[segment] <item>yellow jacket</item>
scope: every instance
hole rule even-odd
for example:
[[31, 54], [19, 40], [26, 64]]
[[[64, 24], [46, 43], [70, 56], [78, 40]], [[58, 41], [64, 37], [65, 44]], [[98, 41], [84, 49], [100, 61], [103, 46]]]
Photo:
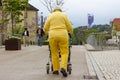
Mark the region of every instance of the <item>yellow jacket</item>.
[[46, 34], [49, 34], [49, 38], [56, 36], [58, 36], [67, 37], [68, 35], [68, 31], [71, 35], [73, 33], [73, 29], [71, 24], [68, 18], [66, 17], [68, 16], [63, 13], [59, 11], [56, 11], [54, 12], [48, 16], [48, 17], [44, 26], [44, 28], [43, 28]]

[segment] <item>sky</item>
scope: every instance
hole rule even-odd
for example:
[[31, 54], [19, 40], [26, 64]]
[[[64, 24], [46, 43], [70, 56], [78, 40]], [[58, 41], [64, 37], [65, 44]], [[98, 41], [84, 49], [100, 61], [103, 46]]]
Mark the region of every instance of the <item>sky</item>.
[[[99, 24], [109, 24], [109, 22], [115, 18], [120, 18], [120, 0], [65, 0], [65, 4], [64, 4], [63, 8], [65, 11], [65, 12], [68, 16], [68, 17], [72, 23], [73, 25], [73, 27], [83, 26], [87, 26], [88, 24], [88, 14], [90, 14], [94, 15], [94, 24], [98, 25]], [[44, 17], [45, 16], [48, 16], [49, 14], [49, 12], [48, 12], [46, 7], [41, 4], [39, 0], [30, 0], [29, 3], [31, 4], [35, 7], [39, 9], [39, 13], [42, 12], [43, 12]]]

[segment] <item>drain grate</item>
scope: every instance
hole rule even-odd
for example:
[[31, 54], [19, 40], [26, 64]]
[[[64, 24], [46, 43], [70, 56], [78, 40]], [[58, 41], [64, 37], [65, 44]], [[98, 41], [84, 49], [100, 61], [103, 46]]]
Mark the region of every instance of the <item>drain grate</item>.
[[98, 79], [98, 77], [97, 76], [85, 75], [82, 77], [85, 79]]

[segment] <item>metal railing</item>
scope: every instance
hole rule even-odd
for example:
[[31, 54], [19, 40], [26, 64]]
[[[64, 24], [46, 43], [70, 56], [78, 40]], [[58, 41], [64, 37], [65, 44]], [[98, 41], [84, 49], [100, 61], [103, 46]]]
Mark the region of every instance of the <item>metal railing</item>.
[[105, 33], [92, 33], [92, 35], [91, 33], [87, 39], [87, 43], [94, 47], [96, 51], [97, 50], [113, 50], [120, 49], [120, 41], [119, 43], [120, 40], [120, 36], [118, 41], [117, 42], [116, 38], [112, 38], [112, 36], [107, 36], [107, 34]]

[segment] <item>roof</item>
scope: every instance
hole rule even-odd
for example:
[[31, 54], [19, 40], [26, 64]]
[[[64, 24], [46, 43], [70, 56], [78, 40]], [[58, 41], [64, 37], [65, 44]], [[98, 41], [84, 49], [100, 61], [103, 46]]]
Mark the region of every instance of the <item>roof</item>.
[[36, 8], [30, 4], [29, 5], [28, 10], [38, 11], [40, 10]]
[[115, 24], [114, 28], [116, 31], [120, 31], [120, 18], [116, 18], [113, 20], [113, 24]]
[[119, 24], [120, 26], [120, 18], [115, 18], [113, 21], [114, 24]]
[[[29, 5], [28, 10], [38, 11], [40, 10], [36, 8], [30, 4]], [[0, 1], [0, 6], [2, 6], [2, 4], [1, 0]]]

